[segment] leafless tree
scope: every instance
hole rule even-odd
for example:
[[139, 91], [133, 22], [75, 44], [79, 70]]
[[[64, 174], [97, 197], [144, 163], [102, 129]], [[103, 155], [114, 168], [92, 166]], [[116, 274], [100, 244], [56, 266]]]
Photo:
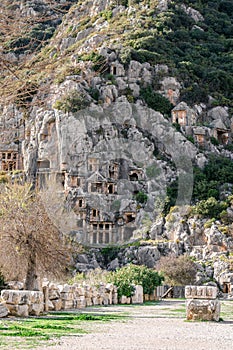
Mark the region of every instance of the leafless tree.
[[187, 256], [186, 255], [182, 255], [178, 257], [172, 254], [169, 255], [161, 258], [157, 267], [158, 270], [162, 272], [165, 278], [165, 282], [173, 286], [176, 285], [184, 285], [191, 284], [195, 283], [197, 270], [196, 264]]
[[40, 194], [32, 191], [29, 184], [10, 184], [1, 187], [0, 200], [0, 270], [7, 281], [10, 279], [19, 280], [25, 279], [25, 288], [31, 290], [38, 289], [38, 282], [41, 277], [61, 276], [67, 272], [72, 261], [71, 243], [69, 243], [67, 239], [55, 226], [47, 214], [42, 202]]
[[43, 71], [49, 76], [50, 72], [55, 68], [56, 63], [50, 64], [49, 58], [46, 60], [39, 55], [41, 51], [53, 34], [56, 27], [61, 21], [62, 17], [68, 10], [74, 0], [61, 1], [47, 0], [34, 1], [16, 0], [1, 0], [0, 5], [0, 81], [1, 101], [3, 105], [12, 102], [16, 102], [19, 107], [27, 107], [31, 103], [33, 98], [38, 91], [43, 90], [45, 86], [45, 82], [41, 83], [40, 76]]

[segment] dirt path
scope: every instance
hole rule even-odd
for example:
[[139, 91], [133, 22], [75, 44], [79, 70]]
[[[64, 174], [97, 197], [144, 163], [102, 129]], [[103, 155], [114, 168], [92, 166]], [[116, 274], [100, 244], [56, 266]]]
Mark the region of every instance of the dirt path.
[[[211, 322], [185, 322], [184, 301], [162, 301], [159, 305], [133, 306], [117, 306], [86, 309], [91, 313], [121, 313], [128, 316], [121, 321], [104, 322], [91, 324], [87, 323], [85, 327], [91, 333], [78, 336], [62, 337], [56, 344], [49, 349], [57, 350], [167, 350], [188, 350], [192, 349], [199, 350], [205, 349], [214, 350], [228, 350], [233, 348], [233, 313], [231, 322], [228, 314], [225, 321], [217, 323]], [[40, 347], [36, 350], [48, 350], [48, 347]], [[231, 311], [233, 306], [233, 301], [231, 304]]]

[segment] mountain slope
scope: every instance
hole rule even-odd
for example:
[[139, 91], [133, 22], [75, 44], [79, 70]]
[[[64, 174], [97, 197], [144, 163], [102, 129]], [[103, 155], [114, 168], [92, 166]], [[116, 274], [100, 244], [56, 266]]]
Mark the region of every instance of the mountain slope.
[[[42, 187], [47, 174], [55, 174], [59, 187], [49, 187], [47, 197], [56, 202], [51, 204], [57, 209], [64, 199], [66, 212], [58, 211], [53, 214], [53, 219], [60, 229], [70, 233], [79, 241], [92, 246], [114, 244], [139, 238], [163, 241], [158, 249], [150, 249], [152, 258], [172, 252], [176, 254], [188, 253], [198, 259], [212, 259], [215, 253], [226, 256], [232, 251], [232, 158], [232, 133], [233, 129], [232, 110], [233, 73], [232, 56], [232, 1], [125, 1], [96, 0], [92, 1], [73, 1], [59, 17], [53, 28], [54, 34], [40, 41], [40, 45], [30, 46], [30, 53], [20, 46], [20, 36], [8, 46], [4, 41], [4, 49], [1, 53], [9, 65], [2, 70], [1, 81], [2, 102], [0, 151], [3, 171], [20, 170], [25, 172], [28, 179]], [[143, 260], [136, 252], [131, 259]], [[175, 204], [183, 204], [181, 214]], [[11, 155], [20, 160], [16, 165]], [[64, 197], [56, 197], [55, 193], [63, 193]]]

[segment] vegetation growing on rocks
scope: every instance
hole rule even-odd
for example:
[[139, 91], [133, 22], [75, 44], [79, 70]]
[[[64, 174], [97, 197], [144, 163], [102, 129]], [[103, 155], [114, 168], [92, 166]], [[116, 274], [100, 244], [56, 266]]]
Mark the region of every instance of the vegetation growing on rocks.
[[[115, 216], [113, 220], [105, 212], [101, 223], [93, 223], [93, 227], [109, 230], [109, 222], [118, 227], [126, 223], [129, 229], [138, 214], [137, 225], [143, 224], [142, 217], [148, 217], [146, 228], [139, 233], [145, 238], [163, 242], [164, 246], [158, 244], [158, 253], [177, 249], [179, 255], [208, 241], [208, 247], [225, 252], [231, 250], [232, 230], [232, 201], [231, 197], [233, 182], [232, 150], [231, 137], [222, 140], [226, 133], [232, 134], [232, 93], [233, 89], [232, 40], [233, 27], [232, 6], [231, 1], [169, 1], [167, 5], [159, 1], [146, 0], [98, 2], [72, 1], [31, 3], [32, 9], [20, 5], [20, 1], [11, 2], [4, 0], [0, 6], [0, 20], [4, 23], [0, 55], [1, 74], [0, 79], [3, 125], [8, 122], [17, 129], [1, 152], [7, 147], [23, 154], [27, 176], [36, 178], [37, 171], [61, 171], [61, 180], [72, 203], [67, 204], [77, 211], [84, 203], [81, 198], [75, 203], [83, 188], [78, 188], [80, 179], [76, 178], [80, 152], [83, 157], [87, 150], [92, 152], [97, 144], [103, 146], [118, 133], [125, 140], [140, 140], [144, 153], [143, 162], [150, 152], [155, 163], [146, 160], [146, 165], [139, 160], [131, 163], [131, 173], [122, 175], [122, 159], [116, 159], [121, 167], [121, 180], [131, 176], [127, 200], [132, 199], [123, 209], [117, 197], [109, 205]], [[194, 171], [192, 202], [193, 208], [181, 217], [177, 211], [171, 209], [176, 203], [180, 183], [178, 178], [182, 172], [172, 158], [173, 150], [180, 144], [189, 151]], [[178, 119], [174, 118], [172, 132], [168, 126], [173, 108], [181, 101], [187, 102], [187, 110], [196, 116], [196, 120], [184, 125], [180, 124]], [[164, 171], [166, 180], [163, 184], [167, 197], [163, 199], [163, 210], [158, 227], [153, 222], [158, 216], [153, 203], [158, 179]], [[92, 111], [85, 138], [78, 140], [83, 126], [72, 124], [72, 115], [87, 107]], [[156, 137], [150, 134], [152, 125], [146, 130], [138, 121], [152, 111], [158, 127]], [[104, 180], [108, 197], [118, 196], [116, 182], [120, 177], [116, 174], [111, 184]], [[173, 146], [169, 149], [161, 137], [162, 126], [168, 135], [171, 131]], [[87, 224], [92, 214], [97, 222], [101, 216], [97, 208], [87, 208]], [[77, 231], [71, 230], [74, 236], [83, 237], [81, 230], [83, 223], [79, 216]], [[97, 236], [109, 242], [110, 236], [104, 233], [92, 237], [92, 245], [97, 243]], [[113, 120], [106, 119], [113, 104], [117, 105]], [[7, 184], [10, 176], [3, 172], [0, 177], [1, 184]], [[209, 113], [215, 106], [221, 107], [211, 117]], [[94, 167], [97, 178], [99, 169], [96, 162]], [[124, 111], [117, 108], [122, 105], [126, 106]], [[204, 141], [199, 144], [198, 137], [203, 137]], [[177, 244], [175, 248], [170, 244], [173, 240]], [[62, 159], [55, 153], [58, 148]], [[225, 122], [216, 126], [215, 121]], [[60, 144], [55, 148], [54, 139]], [[196, 133], [198, 128], [201, 127], [201, 134]], [[14, 9], [15, 19], [10, 15]], [[134, 152], [142, 147], [136, 145]], [[35, 13], [33, 19], [29, 11]], [[102, 107], [102, 117], [98, 117]], [[102, 125], [103, 119], [108, 125]], [[147, 107], [153, 108], [149, 113]], [[218, 117], [223, 112], [223, 118]], [[67, 191], [69, 180], [71, 184]]]

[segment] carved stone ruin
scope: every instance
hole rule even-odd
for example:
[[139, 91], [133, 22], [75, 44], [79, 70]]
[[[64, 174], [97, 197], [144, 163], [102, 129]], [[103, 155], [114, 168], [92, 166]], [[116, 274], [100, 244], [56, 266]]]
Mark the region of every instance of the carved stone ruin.
[[217, 299], [217, 287], [211, 286], [186, 286], [185, 288], [186, 308], [186, 316], [187, 320], [191, 320], [196, 321], [196, 320], [207, 321], [219, 321], [220, 313], [220, 303]]
[[14, 290], [2, 290], [1, 295], [1, 299], [3, 300], [6, 307], [10, 315], [24, 317], [28, 317], [29, 315], [33, 315], [37, 316], [44, 311], [44, 304], [43, 293], [39, 291]]

